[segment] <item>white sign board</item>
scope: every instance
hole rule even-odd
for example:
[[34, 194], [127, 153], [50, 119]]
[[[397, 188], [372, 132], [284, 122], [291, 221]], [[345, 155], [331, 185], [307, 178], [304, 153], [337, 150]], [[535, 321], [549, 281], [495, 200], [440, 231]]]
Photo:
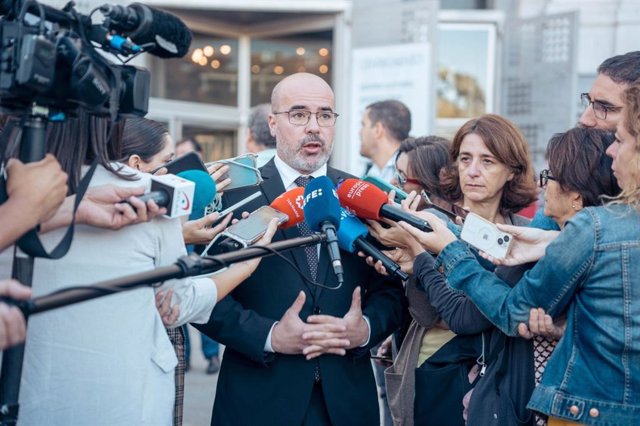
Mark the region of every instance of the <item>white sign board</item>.
[[366, 162], [359, 154], [360, 141], [359, 136], [362, 115], [367, 105], [377, 101], [393, 99], [403, 102], [410, 109], [412, 117], [411, 136], [424, 136], [430, 134], [434, 111], [431, 101], [431, 64], [430, 45], [426, 43], [357, 48], [353, 50], [351, 99], [349, 171], [358, 176], [363, 174]]

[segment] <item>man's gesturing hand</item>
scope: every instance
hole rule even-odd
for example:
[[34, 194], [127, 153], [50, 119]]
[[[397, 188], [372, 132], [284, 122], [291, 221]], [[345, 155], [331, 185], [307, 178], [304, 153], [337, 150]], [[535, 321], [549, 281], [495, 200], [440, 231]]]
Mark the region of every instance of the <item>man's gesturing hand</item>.
[[293, 303], [273, 329], [271, 340], [272, 347], [276, 353], [289, 354], [302, 354], [304, 349], [309, 343], [303, 339], [303, 335], [308, 332], [315, 331], [329, 333], [340, 333], [345, 331], [345, 327], [340, 324], [322, 324], [315, 326], [311, 326], [300, 319], [300, 313], [305, 303], [306, 298], [305, 293], [301, 291]]
[[[302, 353], [310, 360], [325, 353], [330, 353], [340, 355], [346, 355], [346, 350], [362, 346], [369, 339], [369, 327], [362, 314], [361, 301], [361, 292], [360, 287], [357, 287], [352, 294], [352, 302], [349, 310], [344, 317], [340, 318], [328, 315], [313, 315], [308, 317], [307, 321], [309, 325], [320, 326], [328, 327], [323, 330], [316, 329], [312, 329], [304, 333], [302, 337], [307, 344]], [[341, 330], [335, 331], [327, 328], [332, 325]]]

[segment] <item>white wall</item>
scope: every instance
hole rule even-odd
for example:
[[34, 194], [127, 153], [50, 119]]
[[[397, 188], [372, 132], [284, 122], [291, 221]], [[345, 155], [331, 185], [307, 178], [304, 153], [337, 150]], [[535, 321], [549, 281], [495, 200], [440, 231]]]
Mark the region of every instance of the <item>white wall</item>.
[[594, 74], [598, 65], [606, 58], [631, 51], [640, 49], [638, 42], [640, 38], [640, 1], [635, 0], [521, 0], [519, 12], [522, 17], [533, 16], [542, 13], [548, 14], [578, 10], [580, 14], [580, 34], [578, 58], [578, 74]]

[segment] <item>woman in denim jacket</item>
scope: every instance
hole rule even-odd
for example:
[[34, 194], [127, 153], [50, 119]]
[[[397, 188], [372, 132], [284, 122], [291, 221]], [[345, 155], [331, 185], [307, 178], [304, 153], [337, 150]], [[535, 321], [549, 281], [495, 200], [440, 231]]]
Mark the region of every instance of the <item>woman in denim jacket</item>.
[[501, 227], [505, 231], [512, 232], [518, 243], [505, 264], [542, 259], [513, 288], [482, 268], [465, 244], [459, 241], [438, 218], [427, 213], [418, 213], [430, 222], [435, 232], [427, 234], [402, 223], [427, 249], [439, 253], [436, 266], [442, 266], [450, 286], [465, 292], [491, 321], [509, 335], [517, 335], [518, 323], [528, 321], [530, 308], [543, 307], [552, 317], [567, 310], [567, 330], [550, 359], [541, 382], [534, 392], [528, 406], [532, 410], [548, 415], [552, 425], [556, 418], [592, 425], [636, 425], [640, 416], [640, 112], [640, 84], [635, 84], [625, 92], [625, 118], [618, 127], [615, 141], [606, 152], [613, 158], [612, 170], [624, 192], [607, 207], [588, 207], [569, 220], [559, 235], [529, 228]]

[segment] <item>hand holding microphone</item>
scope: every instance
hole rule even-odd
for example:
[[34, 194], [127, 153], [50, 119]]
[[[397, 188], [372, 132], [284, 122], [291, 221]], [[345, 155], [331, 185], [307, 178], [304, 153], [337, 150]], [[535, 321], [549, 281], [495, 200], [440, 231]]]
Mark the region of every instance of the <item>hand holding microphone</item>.
[[342, 182], [338, 188], [337, 193], [341, 204], [350, 211], [354, 212], [356, 216], [363, 219], [378, 220], [385, 218], [398, 222], [403, 221], [416, 228], [424, 232], [431, 232], [432, 229], [427, 221], [416, 216], [388, 203], [388, 195], [372, 184], [355, 178], [350, 178]]
[[341, 249], [353, 253], [361, 250], [365, 255], [373, 258], [376, 263], [378, 260], [390, 275], [394, 275], [403, 280], [407, 280], [409, 278], [407, 274], [401, 270], [401, 267], [373, 245], [365, 239], [368, 234], [367, 227], [358, 219], [346, 210], [342, 208], [340, 226], [338, 230], [338, 242]]

